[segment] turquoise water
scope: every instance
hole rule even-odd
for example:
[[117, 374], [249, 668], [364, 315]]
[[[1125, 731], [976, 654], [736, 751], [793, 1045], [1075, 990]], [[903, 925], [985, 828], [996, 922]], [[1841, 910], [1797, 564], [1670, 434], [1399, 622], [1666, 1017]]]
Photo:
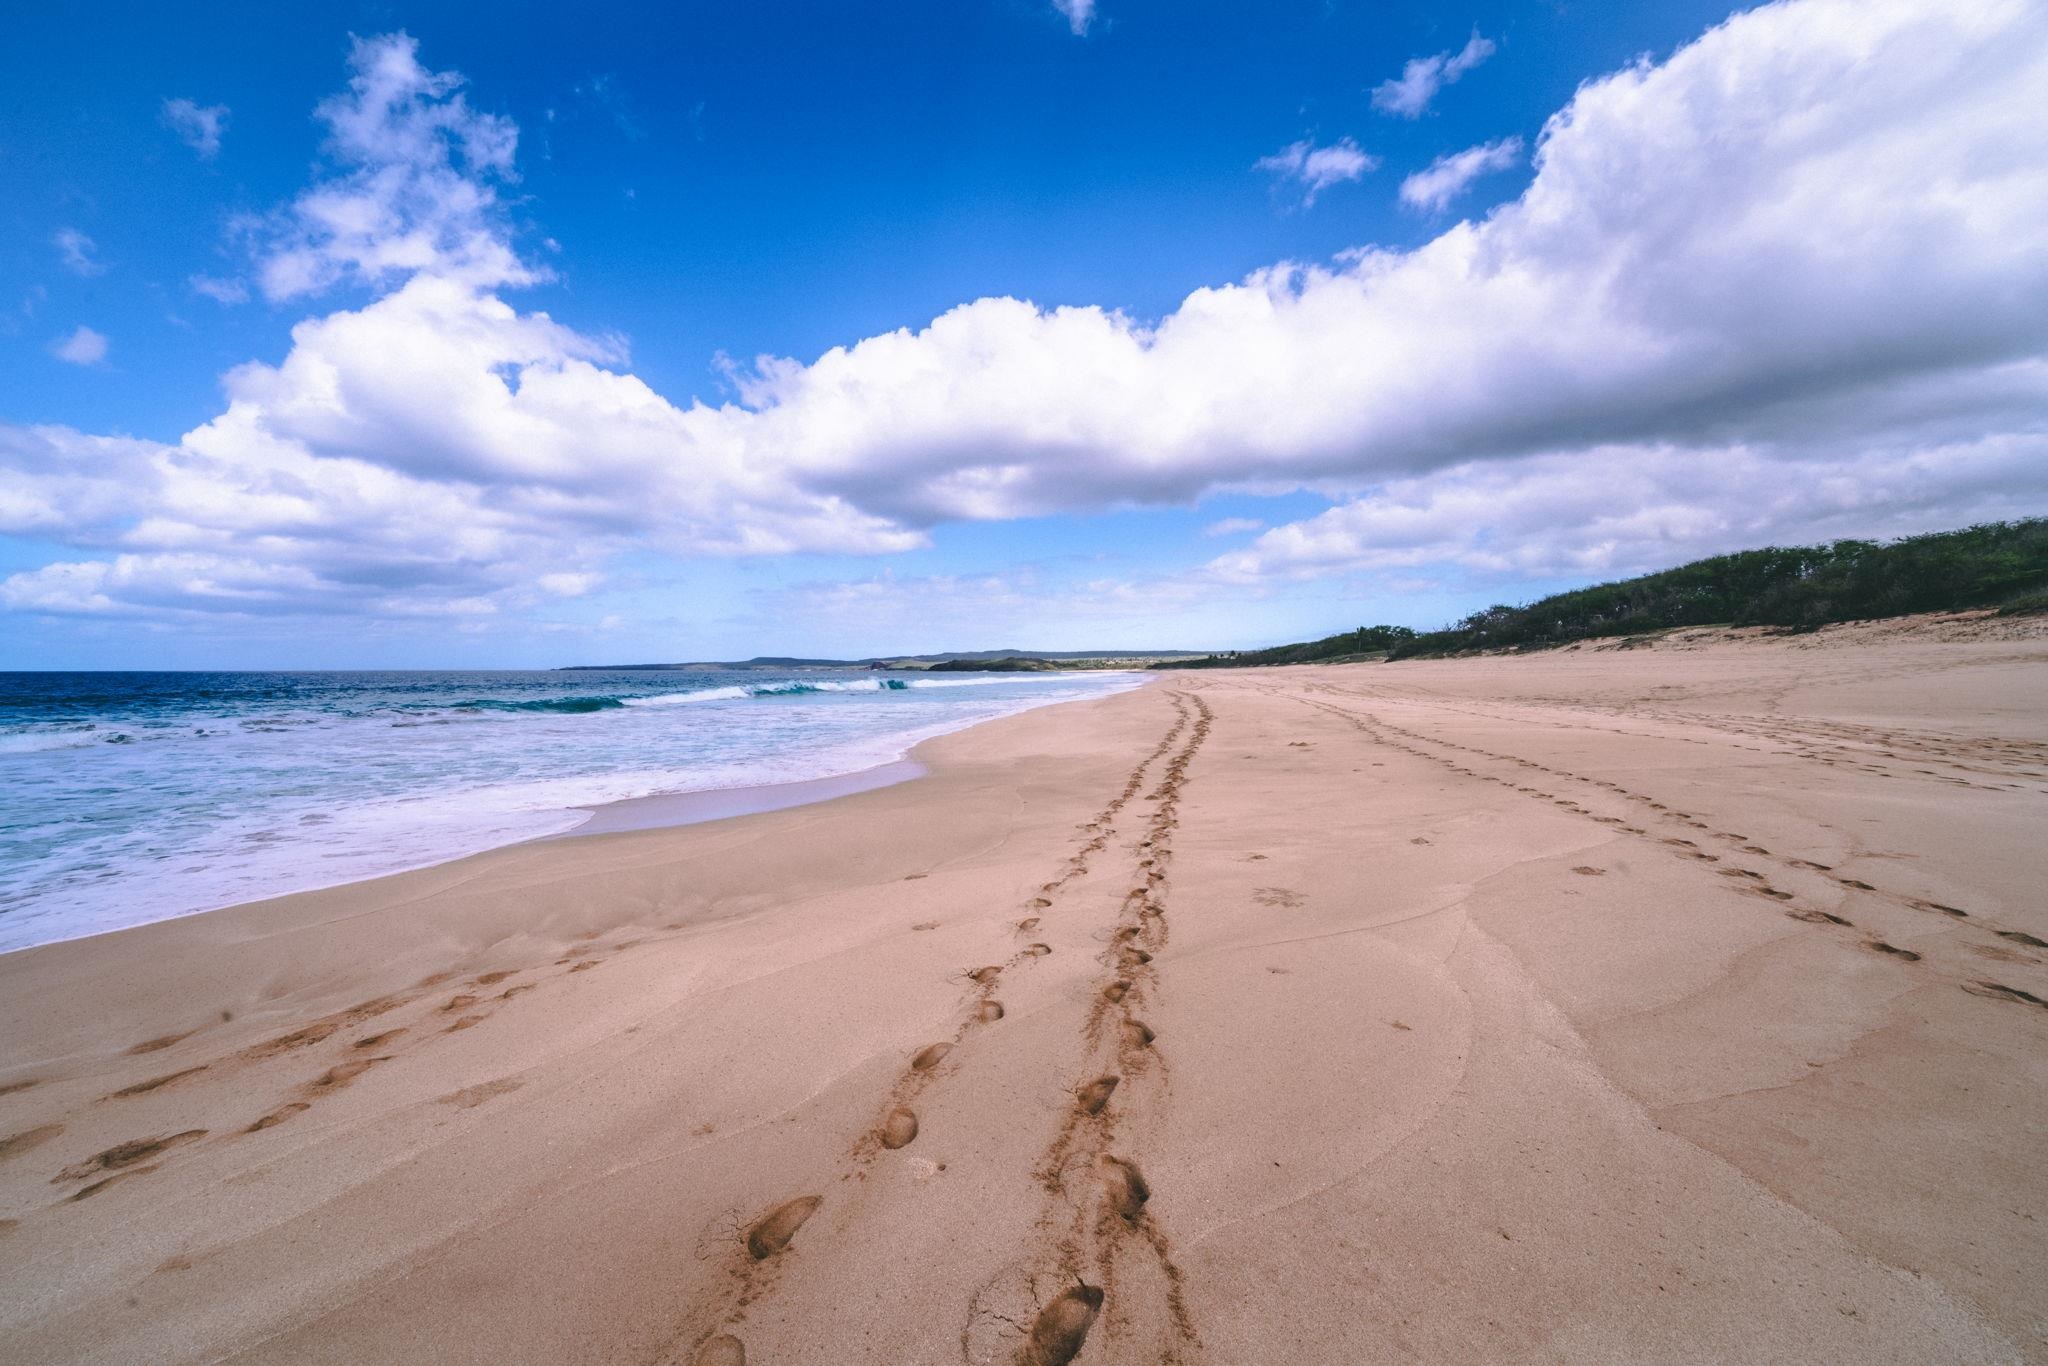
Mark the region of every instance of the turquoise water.
[[630, 797], [794, 781], [856, 771], [895, 759], [919, 740], [1023, 709], [1135, 687], [1136, 674], [901, 676], [868, 672], [401, 672], [340, 673], [0, 673], [0, 952], [409, 868], [520, 840], [569, 831], [585, 818], [579, 808]]

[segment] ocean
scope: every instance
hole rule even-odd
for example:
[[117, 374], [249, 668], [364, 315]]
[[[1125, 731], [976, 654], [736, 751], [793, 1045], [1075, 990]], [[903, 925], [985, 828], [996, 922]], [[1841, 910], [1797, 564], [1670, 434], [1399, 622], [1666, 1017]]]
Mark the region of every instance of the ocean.
[[432, 864], [491, 847], [574, 830], [593, 805], [635, 797], [789, 782], [849, 773], [896, 760], [915, 742], [1006, 714], [1137, 686], [1139, 674], [920, 674], [806, 670], [787, 672], [612, 672], [0, 673], [0, 952]]

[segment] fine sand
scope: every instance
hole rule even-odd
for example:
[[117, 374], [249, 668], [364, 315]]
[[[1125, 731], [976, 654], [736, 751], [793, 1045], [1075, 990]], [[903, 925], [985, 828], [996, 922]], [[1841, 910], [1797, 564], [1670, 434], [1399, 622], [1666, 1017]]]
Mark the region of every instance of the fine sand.
[[0, 957], [0, 1359], [10, 1362], [1339, 1363], [1394, 1361], [2048, 1362], [2048, 638], [1958, 626], [1768, 640], [1689, 632], [1652, 646], [1396, 665], [1165, 674], [1138, 692], [1030, 712], [920, 746], [927, 777], [818, 804], [702, 824], [527, 844], [432, 869]]

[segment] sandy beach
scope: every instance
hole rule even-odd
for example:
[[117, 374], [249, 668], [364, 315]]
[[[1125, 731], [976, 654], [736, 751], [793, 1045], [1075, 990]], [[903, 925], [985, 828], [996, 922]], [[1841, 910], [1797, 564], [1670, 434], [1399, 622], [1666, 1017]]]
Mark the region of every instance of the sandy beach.
[[1164, 674], [1137, 692], [1032, 711], [921, 745], [916, 780], [779, 811], [510, 847], [427, 870], [0, 956], [0, 1357], [12, 1362], [1335, 1363], [1394, 1361], [2048, 1361], [2048, 851], [2048, 631], [1967, 621], [1770, 639], [1703, 632], [1518, 658]]

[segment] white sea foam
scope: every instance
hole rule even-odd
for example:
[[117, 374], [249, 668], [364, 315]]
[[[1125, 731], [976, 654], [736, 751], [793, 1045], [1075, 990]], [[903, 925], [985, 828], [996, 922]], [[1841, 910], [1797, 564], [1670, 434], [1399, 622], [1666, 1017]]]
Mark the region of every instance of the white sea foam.
[[[107, 683], [79, 674], [82, 701], [61, 696], [39, 680], [29, 701], [6, 696], [12, 723], [0, 736], [0, 951], [413, 868], [519, 840], [566, 832], [584, 819], [582, 809], [630, 797], [788, 782], [861, 770], [899, 758], [917, 741], [1031, 707], [1135, 687], [1136, 676], [1041, 674], [905, 680], [895, 676], [724, 675], [691, 690], [656, 691], [674, 679], [611, 675], [282, 676], [292, 687], [257, 688], [236, 681], [265, 676], [213, 675], [202, 688], [174, 674], [129, 700], [103, 698]], [[108, 742], [118, 735], [156, 743]]]

